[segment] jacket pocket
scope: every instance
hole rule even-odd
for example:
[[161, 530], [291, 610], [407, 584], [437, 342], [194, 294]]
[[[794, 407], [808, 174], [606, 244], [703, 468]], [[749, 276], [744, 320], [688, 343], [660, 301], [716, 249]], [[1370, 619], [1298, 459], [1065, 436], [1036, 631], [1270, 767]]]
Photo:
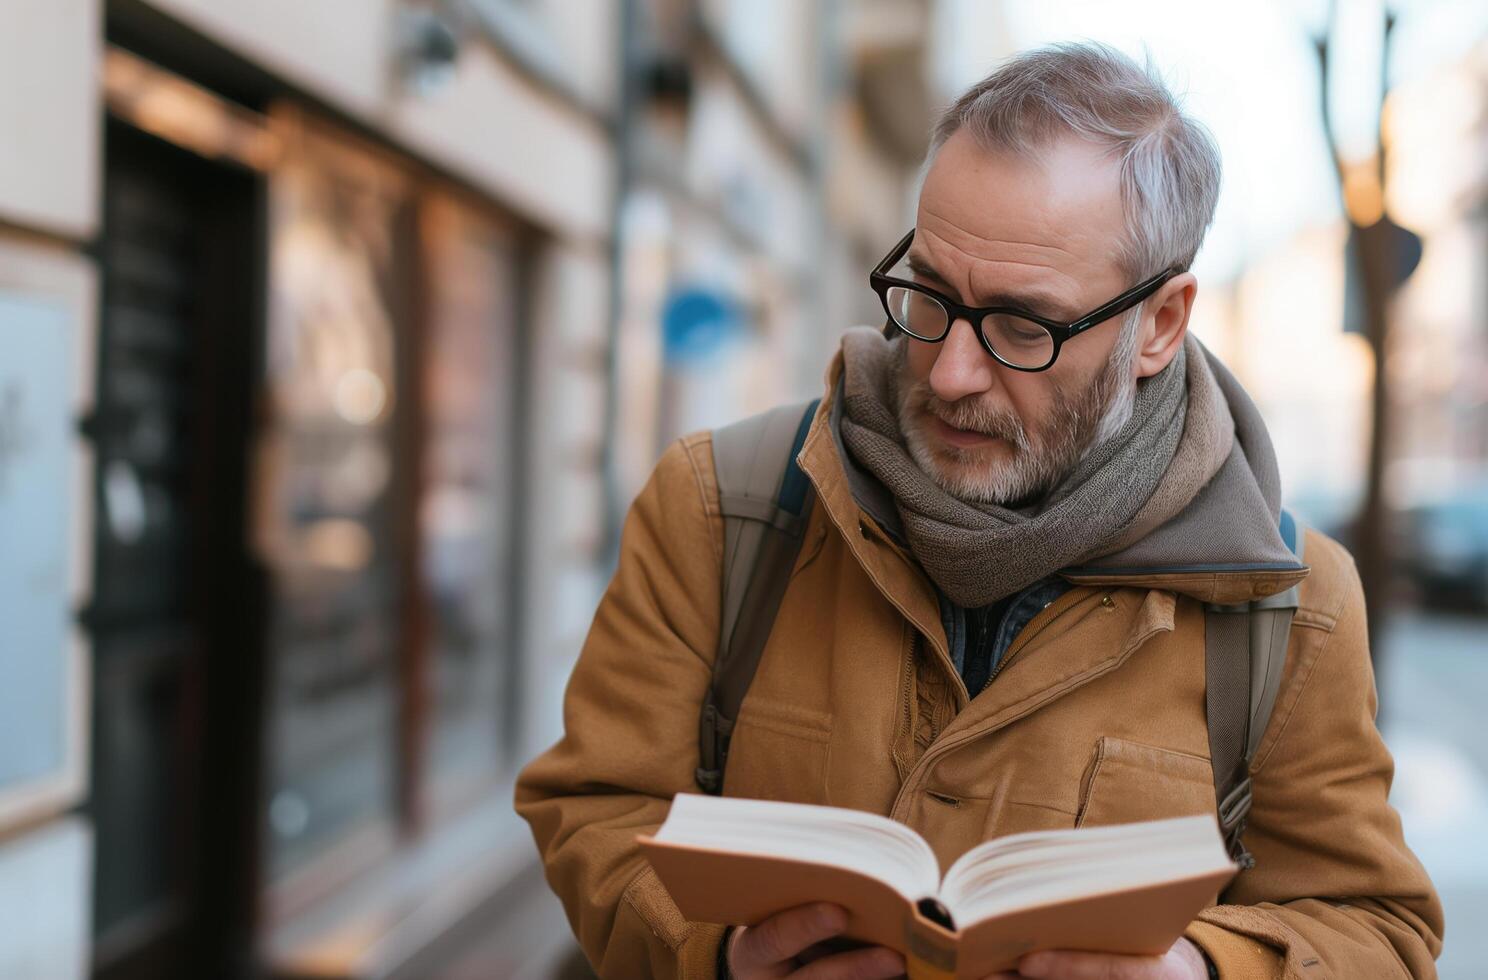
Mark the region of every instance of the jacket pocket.
[[1097, 743], [1082, 780], [1076, 826], [1109, 825], [1217, 812], [1210, 760], [1200, 756], [1111, 737], [1101, 737]]
[[762, 699], [751, 699], [746, 701], [730, 742], [724, 789], [725, 795], [805, 803], [825, 803], [830, 746], [830, 721], [814, 714]]

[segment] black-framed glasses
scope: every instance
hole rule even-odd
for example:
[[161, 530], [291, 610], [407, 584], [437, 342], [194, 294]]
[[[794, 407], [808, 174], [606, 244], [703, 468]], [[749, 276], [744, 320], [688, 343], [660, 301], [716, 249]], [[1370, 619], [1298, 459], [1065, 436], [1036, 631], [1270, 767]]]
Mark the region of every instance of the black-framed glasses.
[[1073, 337], [1125, 311], [1151, 296], [1162, 284], [1182, 270], [1171, 267], [1142, 282], [1070, 323], [1059, 322], [1013, 306], [968, 307], [922, 284], [892, 277], [887, 274], [906, 255], [915, 234], [912, 229], [870, 273], [870, 284], [880, 298], [889, 319], [884, 331], [889, 334], [896, 327], [914, 339], [934, 343], [943, 341], [956, 321], [963, 318], [974, 327], [982, 347], [996, 360], [1013, 369], [1032, 372], [1047, 370], [1055, 361], [1063, 344]]

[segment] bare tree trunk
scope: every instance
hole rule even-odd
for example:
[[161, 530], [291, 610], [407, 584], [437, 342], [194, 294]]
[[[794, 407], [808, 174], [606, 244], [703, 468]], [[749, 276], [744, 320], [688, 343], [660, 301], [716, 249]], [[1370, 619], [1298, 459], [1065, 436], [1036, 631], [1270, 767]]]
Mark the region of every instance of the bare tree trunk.
[[1384, 218], [1366, 228], [1355, 225], [1364, 307], [1363, 325], [1374, 363], [1370, 402], [1371, 427], [1365, 477], [1365, 495], [1353, 529], [1354, 554], [1367, 602], [1369, 645], [1377, 675], [1380, 667], [1380, 638], [1386, 619], [1391, 578], [1390, 515], [1384, 496], [1385, 463], [1391, 456], [1390, 431], [1390, 380], [1386, 362], [1389, 346], [1388, 306], [1393, 288], [1391, 276], [1395, 266], [1393, 225]]
[[[1357, 267], [1351, 271], [1358, 275], [1361, 286], [1363, 333], [1372, 353], [1374, 367], [1370, 400], [1370, 430], [1364, 500], [1351, 528], [1351, 544], [1367, 603], [1369, 647], [1377, 677], [1381, 666], [1381, 639], [1387, 614], [1392, 562], [1390, 552], [1390, 514], [1384, 497], [1385, 465], [1390, 456], [1390, 378], [1386, 363], [1390, 344], [1389, 302], [1398, 284], [1399, 257], [1394, 253], [1399, 246], [1398, 230], [1384, 209], [1385, 153], [1382, 139], [1375, 147], [1373, 163], [1380, 200], [1379, 216], [1365, 225], [1358, 210], [1344, 207], [1357, 248]], [[1346, 187], [1347, 163], [1340, 154], [1329, 108], [1328, 39], [1324, 37], [1316, 42], [1320, 68], [1322, 119], [1342, 190]], [[1385, 14], [1379, 107], [1383, 109], [1393, 16]]]

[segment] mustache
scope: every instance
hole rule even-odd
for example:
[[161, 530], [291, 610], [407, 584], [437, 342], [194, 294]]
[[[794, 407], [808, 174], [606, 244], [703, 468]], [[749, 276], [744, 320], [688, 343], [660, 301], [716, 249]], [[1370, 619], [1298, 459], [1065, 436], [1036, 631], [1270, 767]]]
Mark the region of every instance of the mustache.
[[934, 416], [946, 424], [956, 428], [1004, 440], [1025, 452], [1033, 447], [1028, 433], [1014, 412], [985, 405], [974, 397], [948, 402], [933, 394], [926, 383], [918, 382], [913, 385], [911, 392], [912, 403], [921, 411]]

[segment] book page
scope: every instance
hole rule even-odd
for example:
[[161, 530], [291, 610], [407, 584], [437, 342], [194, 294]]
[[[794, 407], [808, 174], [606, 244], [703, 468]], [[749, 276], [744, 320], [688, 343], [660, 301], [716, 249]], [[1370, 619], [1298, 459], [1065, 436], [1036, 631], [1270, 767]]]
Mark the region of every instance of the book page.
[[1234, 871], [1213, 818], [1198, 816], [1107, 827], [1038, 832], [1016, 835], [979, 845], [953, 863], [941, 888], [941, 897], [960, 925], [1024, 908], [1067, 901], [1086, 896], [1136, 889], [1169, 881]]
[[939, 887], [938, 862], [928, 844], [908, 827], [876, 814], [842, 808], [684, 794], [677, 794], [666, 820], [654, 836], [657, 841], [793, 860], [834, 867], [880, 879], [909, 901], [935, 894]]

